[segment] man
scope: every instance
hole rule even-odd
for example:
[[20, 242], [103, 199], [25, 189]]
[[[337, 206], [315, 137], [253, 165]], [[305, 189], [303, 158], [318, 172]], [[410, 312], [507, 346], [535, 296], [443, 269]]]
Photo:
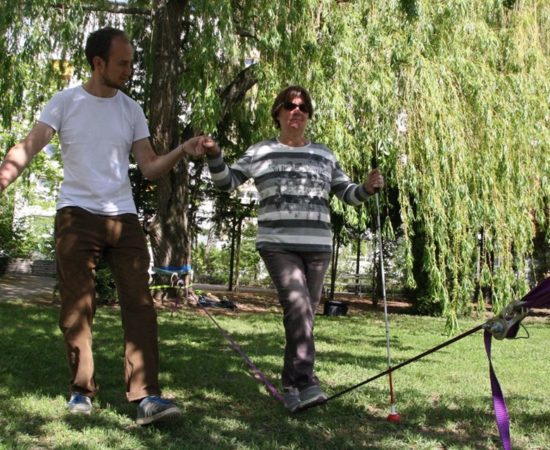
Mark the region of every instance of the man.
[[48, 144], [57, 131], [59, 136], [64, 167], [64, 176], [56, 206], [55, 235], [57, 274], [62, 302], [59, 325], [63, 333], [71, 372], [69, 410], [74, 413], [91, 414], [92, 400], [98, 389], [95, 379], [92, 349], [92, 326], [95, 310], [94, 271], [99, 257], [103, 256], [111, 267], [119, 296], [125, 345], [125, 375], [128, 401], [138, 403], [137, 423], [143, 425], [180, 416], [181, 412], [173, 403], [160, 397], [156, 314], [148, 286], [149, 257], [143, 232], [138, 220], [128, 175], [129, 156], [131, 152], [144, 176], [150, 179], [157, 179], [174, 167], [184, 154], [196, 155], [197, 138], [190, 139], [167, 154], [159, 156], [152, 151], [147, 123], [142, 110], [137, 103], [120, 91], [132, 74], [133, 48], [123, 31], [108, 27], [95, 31], [87, 39], [85, 52], [92, 71], [91, 77], [85, 84], [59, 92], [46, 105], [38, 121], [24, 140], [10, 149], [0, 167], [0, 193], [17, 178], [35, 155]]

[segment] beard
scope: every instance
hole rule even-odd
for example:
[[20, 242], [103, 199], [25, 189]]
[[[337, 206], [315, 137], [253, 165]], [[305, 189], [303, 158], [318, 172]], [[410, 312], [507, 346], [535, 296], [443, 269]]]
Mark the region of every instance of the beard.
[[103, 75], [102, 78], [103, 84], [108, 87], [116, 89], [120, 89], [119, 90], [123, 88], [125, 84], [125, 82], [122, 83], [116, 82], [113, 80]]

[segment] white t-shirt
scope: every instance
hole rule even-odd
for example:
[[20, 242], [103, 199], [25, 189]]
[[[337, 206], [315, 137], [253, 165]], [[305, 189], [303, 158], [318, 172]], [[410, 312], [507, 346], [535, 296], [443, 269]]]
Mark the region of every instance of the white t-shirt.
[[129, 156], [133, 142], [146, 138], [150, 135], [142, 108], [136, 102], [119, 90], [114, 97], [108, 98], [97, 97], [87, 93], [81, 85], [57, 93], [47, 104], [41, 114], [39, 120], [56, 130], [59, 135], [64, 171], [64, 176], [57, 203], [57, 209], [69, 206], [77, 206], [96, 214], [115, 215], [126, 213], [136, 214], [136, 208], [133, 200], [128, 172], [129, 166]]

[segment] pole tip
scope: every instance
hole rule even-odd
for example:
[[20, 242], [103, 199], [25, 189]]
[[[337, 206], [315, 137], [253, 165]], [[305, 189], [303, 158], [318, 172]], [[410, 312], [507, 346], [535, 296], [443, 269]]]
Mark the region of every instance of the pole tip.
[[396, 412], [391, 412], [387, 417], [387, 421], [394, 423], [399, 423], [401, 418], [400, 419], [400, 415]]

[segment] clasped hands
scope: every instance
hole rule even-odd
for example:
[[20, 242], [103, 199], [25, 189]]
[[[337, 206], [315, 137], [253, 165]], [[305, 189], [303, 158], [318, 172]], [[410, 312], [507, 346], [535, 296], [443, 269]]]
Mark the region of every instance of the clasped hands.
[[221, 151], [218, 145], [211, 137], [207, 136], [198, 136], [190, 139], [186, 141], [180, 145], [181, 150], [193, 158], [196, 159], [203, 157], [204, 155], [215, 156], [219, 155]]

